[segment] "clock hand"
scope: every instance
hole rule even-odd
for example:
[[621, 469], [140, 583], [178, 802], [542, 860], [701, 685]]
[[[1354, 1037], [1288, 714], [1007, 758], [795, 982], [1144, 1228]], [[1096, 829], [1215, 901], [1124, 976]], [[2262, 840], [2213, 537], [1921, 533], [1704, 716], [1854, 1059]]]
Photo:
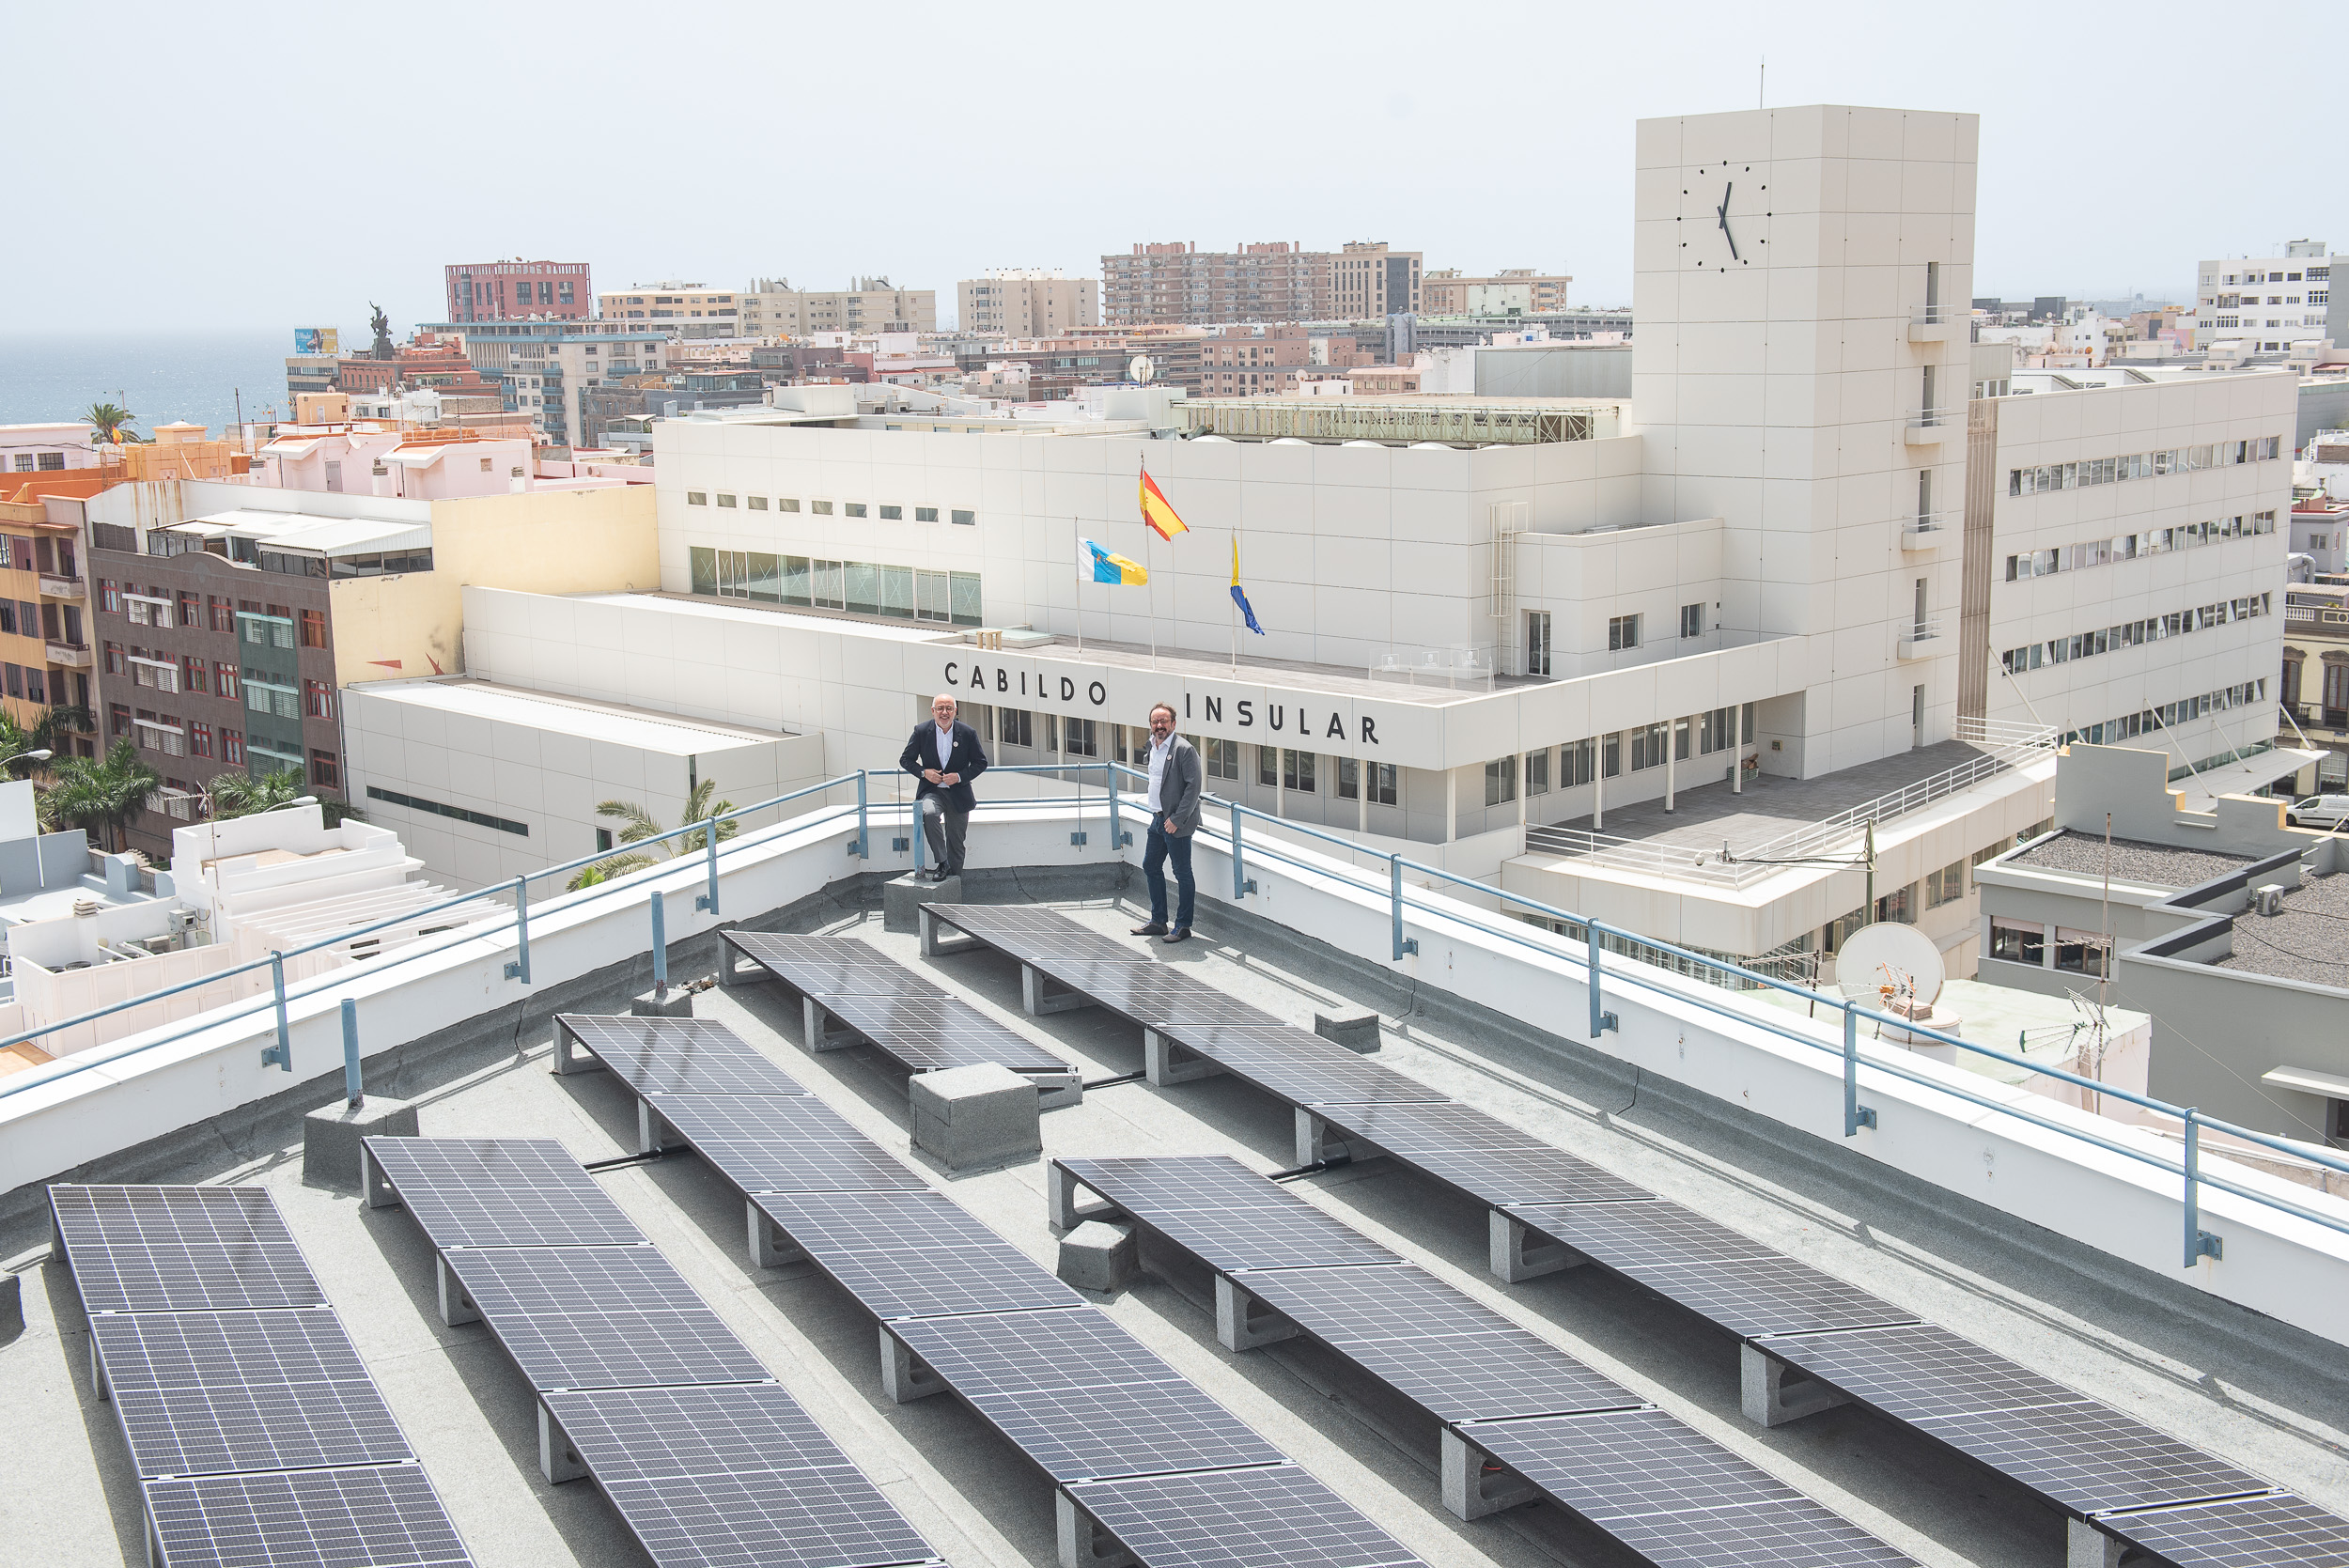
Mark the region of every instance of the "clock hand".
[[1728, 241], [1734, 259], [1740, 259], [1734, 237], [1726, 219], [1726, 210], [1735, 182], [1725, 182], [1723, 200], [1717, 209], [1719, 225]]

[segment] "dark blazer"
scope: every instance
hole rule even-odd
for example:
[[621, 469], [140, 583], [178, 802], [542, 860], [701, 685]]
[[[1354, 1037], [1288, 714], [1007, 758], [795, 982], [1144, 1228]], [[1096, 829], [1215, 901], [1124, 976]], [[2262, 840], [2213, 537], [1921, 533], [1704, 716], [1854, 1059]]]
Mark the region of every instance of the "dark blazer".
[[919, 780], [915, 800], [937, 794], [944, 810], [959, 813], [972, 812], [976, 803], [971, 782], [990, 765], [973, 727], [958, 720], [953, 725], [949, 763], [941, 771], [959, 774], [962, 782], [953, 786], [938, 786], [920, 777], [926, 769], [939, 767], [936, 747], [936, 724], [926, 719], [915, 728], [900, 758], [900, 768]]
[[[1197, 752], [1182, 735], [1173, 736], [1160, 779], [1161, 808], [1170, 828], [1182, 834], [1197, 831], [1203, 800], [1203, 769]], [[1145, 739], [1141, 768], [1146, 774], [1149, 742]]]

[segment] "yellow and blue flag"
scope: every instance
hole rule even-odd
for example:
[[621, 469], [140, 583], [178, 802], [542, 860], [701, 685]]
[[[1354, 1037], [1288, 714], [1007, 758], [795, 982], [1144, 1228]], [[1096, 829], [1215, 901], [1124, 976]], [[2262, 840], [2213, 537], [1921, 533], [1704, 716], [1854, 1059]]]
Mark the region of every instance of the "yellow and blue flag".
[[1142, 520], [1161, 538], [1170, 541], [1177, 535], [1190, 530], [1147, 474], [1146, 467], [1141, 471], [1139, 486], [1139, 505]]
[[1143, 585], [1147, 583], [1148, 574], [1146, 568], [1129, 559], [1107, 551], [1093, 540], [1080, 538], [1078, 556], [1081, 581], [1117, 585]]
[[1230, 592], [1248, 629], [1258, 635], [1266, 635], [1243, 590], [1240, 580], [1237, 539], [1235, 536], [1232, 547], [1233, 567]]

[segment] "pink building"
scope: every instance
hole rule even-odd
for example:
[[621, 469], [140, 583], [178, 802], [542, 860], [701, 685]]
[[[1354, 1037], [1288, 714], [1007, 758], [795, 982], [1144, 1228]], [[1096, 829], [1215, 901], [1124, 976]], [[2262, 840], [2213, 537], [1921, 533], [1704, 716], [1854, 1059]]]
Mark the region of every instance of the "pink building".
[[[532, 445], [527, 439], [490, 439], [466, 429], [418, 429], [367, 423], [318, 426], [277, 426], [274, 438], [258, 451], [252, 482], [273, 488], [426, 500], [520, 491], [537, 488]], [[557, 488], [587, 488], [567, 482]]]
[[535, 317], [585, 318], [593, 317], [596, 305], [588, 264], [524, 260], [520, 257], [485, 263], [451, 264], [444, 267], [446, 320], [452, 323], [484, 322]]

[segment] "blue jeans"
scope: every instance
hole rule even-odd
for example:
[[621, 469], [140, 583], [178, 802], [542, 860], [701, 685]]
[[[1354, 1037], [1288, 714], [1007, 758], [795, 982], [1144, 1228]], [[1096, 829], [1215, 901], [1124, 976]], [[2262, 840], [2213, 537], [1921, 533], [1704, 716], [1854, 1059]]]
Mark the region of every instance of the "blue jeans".
[[1151, 923], [1161, 924], [1167, 924], [1167, 890], [1162, 866], [1171, 857], [1179, 892], [1177, 915], [1174, 923], [1174, 929], [1190, 929], [1194, 915], [1195, 885], [1192, 868], [1193, 833], [1167, 833], [1163, 812], [1152, 815], [1147, 839], [1143, 868], [1151, 900]]

